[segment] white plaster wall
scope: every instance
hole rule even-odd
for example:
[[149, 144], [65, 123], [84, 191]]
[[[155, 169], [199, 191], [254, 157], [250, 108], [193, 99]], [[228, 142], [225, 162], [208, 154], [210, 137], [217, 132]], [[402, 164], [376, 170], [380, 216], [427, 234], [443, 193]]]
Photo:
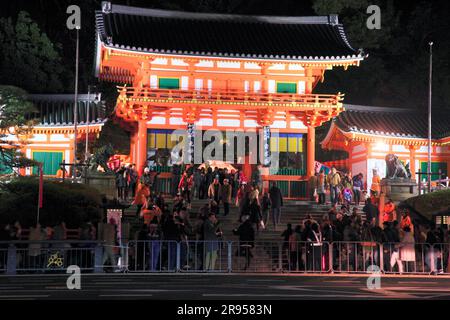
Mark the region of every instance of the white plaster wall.
[[53, 142], [66, 142], [71, 140], [67, 137], [67, 139], [64, 134], [52, 134], [50, 137], [50, 141]]
[[221, 68], [240, 68], [240, 62], [235, 62], [229, 61], [227, 62], [217, 62], [217, 66]]
[[218, 119], [217, 122], [217, 126], [230, 127], [238, 127], [240, 126], [240, 122], [239, 120], [227, 119]]
[[166, 124], [166, 120], [165, 117], [163, 117], [155, 116], [154, 118], [153, 116], [151, 120], [146, 123], [148, 124]]
[[409, 152], [409, 150], [403, 145], [393, 145], [392, 147], [392, 151], [395, 152]]
[[189, 78], [186, 76], [182, 76], [181, 79], [181, 90], [188, 90], [189, 82]]
[[354, 146], [352, 150], [353, 153], [356, 153], [361, 152], [366, 150], [366, 148], [364, 144], [359, 144], [361, 145]]
[[252, 127], [250, 128], [258, 127], [258, 125], [256, 121], [252, 119], [248, 119], [244, 120], [244, 127], [247, 128]]
[[258, 70], [262, 68], [258, 65], [259, 64], [253, 63], [245, 62], [244, 64], [244, 68], [247, 69], [251, 69]]
[[198, 67], [212, 67], [214, 66], [214, 62], [212, 61], [201, 61], [195, 65]]
[[372, 180], [373, 174], [372, 170], [376, 168], [381, 179], [385, 177], [386, 175], [386, 164], [384, 159], [377, 159], [369, 158], [367, 161], [367, 188], [370, 189]]
[[261, 89], [261, 82], [259, 81], [254, 81], [254, 92], [259, 92]]
[[157, 58], [153, 60], [152, 64], [167, 65], [168, 63], [168, 59], [166, 58]]
[[186, 64], [182, 59], [172, 59], [171, 64], [175, 66], [188, 66], [187, 62]]
[[37, 142], [46, 142], [47, 140], [47, 135], [45, 134], [34, 134], [32, 138], [31, 137], [30, 141]]
[[271, 93], [275, 93], [276, 91], [276, 81], [274, 80], [268, 80], [268, 92]]
[[304, 94], [305, 92], [305, 81], [299, 81], [298, 84], [297, 93], [300, 94]]
[[364, 183], [367, 182], [367, 162], [368, 161], [364, 160], [352, 164], [351, 167], [352, 176], [354, 176], [360, 173], [364, 174], [363, 175], [363, 179]]
[[195, 90], [202, 90], [203, 88], [203, 79], [195, 79]]
[[150, 87], [154, 89], [158, 88], [158, 80], [156, 75], [151, 75], [150, 78]]

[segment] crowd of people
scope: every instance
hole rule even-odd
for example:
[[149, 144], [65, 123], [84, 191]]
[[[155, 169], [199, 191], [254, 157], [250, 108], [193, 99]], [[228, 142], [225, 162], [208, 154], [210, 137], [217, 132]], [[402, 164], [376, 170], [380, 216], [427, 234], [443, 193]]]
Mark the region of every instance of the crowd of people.
[[[333, 242], [333, 270], [364, 271], [368, 266], [381, 264], [381, 255], [383, 255], [383, 270], [402, 273], [406, 271], [413, 272], [417, 270], [419, 260], [424, 257], [423, 263], [431, 273], [442, 272], [448, 268], [449, 257], [448, 246], [444, 244], [449, 242], [449, 233], [445, 225], [438, 228], [433, 224], [421, 226], [412, 224], [408, 209], [402, 210], [400, 221], [384, 221], [381, 228], [376, 217], [368, 216], [364, 219], [355, 209], [350, 213], [344, 204], [338, 212], [335, 205], [319, 222], [309, 216], [293, 228], [290, 223], [281, 235], [284, 245], [284, 249], [288, 258], [288, 269], [293, 270], [308, 270], [321, 271], [330, 270], [329, 259], [329, 245]], [[369, 200], [367, 205], [371, 205]]]
[[[204, 253], [200, 262], [195, 259], [195, 265], [201, 265], [207, 270], [215, 268], [218, 253], [223, 237], [223, 233], [220, 227], [220, 217], [229, 215], [230, 206], [237, 206], [239, 213], [237, 221], [241, 225], [232, 232], [240, 239], [239, 255], [245, 255], [247, 259], [245, 265], [249, 266], [252, 256], [251, 249], [254, 245], [255, 234], [267, 228], [270, 218], [274, 229], [279, 224], [283, 202], [282, 193], [275, 183], [271, 187], [268, 192], [261, 196], [262, 186], [259, 174], [253, 174], [249, 182], [242, 171], [215, 168], [201, 169], [187, 165], [179, 175], [179, 179], [172, 184], [177, 187], [170, 207], [163, 196], [149, 184], [145, 178], [140, 180], [136, 190], [136, 195], [133, 202], [137, 208], [136, 215], [142, 219], [142, 228], [136, 235], [137, 244], [134, 257], [138, 257], [131, 262], [138, 268], [149, 267], [153, 269], [157, 267], [157, 261], [171, 269], [175, 266], [176, 242], [181, 242], [181, 260], [186, 262], [183, 267], [189, 268], [188, 260], [193, 258], [188, 245], [189, 240], [205, 240], [203, 249]], [[195, 221], [191, 221], [190, 211], [192, 198], [209, 199], [198, 213]], [[143, 177], [150, 171], [145, 168]], [[165, 246], [157, 247], [163, 241]], [[153, 244], [148, 244], [149, 239]]]
[[[309, 181], [309, 185], [311, 200], [318, 202], [320, 204], [326, 204], [326, 192], [329, 191], [331, 204], [333, 205], [337, 203], [344, 203], [348, 205], [352, 203], [357, 205], [364, 200], [364, 183], [363, 179], [364, 177], [362, 173], [352, 176], [352, 172], [345, 173], [337, 171], [333, 166], [327, 176], [323, 169], [316, 173]], [[379, 192], [376, 185], [372, 183], [373, 184], [372, 188], [374, 193]]]
[[[166, 197], [158, 190], [158, 173], [146, 167], [140, 178], [133, 165], [123, 165], [116, 171], [118, 199], [136, 204], [136, 216], [140, 222], [140, 228], [130, 239], [132, 244], [127, 247], [128, 265], [133, 270], [174, 270], [178, 267], [199, 270], [216, 270], [218, 261], [224, 246], [224, 235], [220, 219], [229, 215], [231, 206], [237, 207], [236, 227], [232, 232], [238, 245], [235, 252], [237, 256], [244, 257], [244, 269], [250, 268], [256, 235], [268, 228], [278, 231], [284, 199], [281, 191], [274, 181], [266, 191], [262, 187], [262, 179], [256, 169], [249, 180], [242, 171], [216, 168], [198, 168], [188, 165], [174, 170], [179, 173], [172, 175], [173, 201], [168, 202]], [[374, 176], [369, 198], [365, 193], [362, 173], [352, 177], [350, 173], [343, 175], [333, 168], [327, 176], [322, 170], [311, 181], [314, 188], [314, 200], [322, 204], [328, 203], [325, 194], [329, 189], [331, 207], [327, 214], [316, 220], [310, 215], [294, 226], [290, 224], [280, 235], [287, 269], [322, 271], [343, 268], [340, 261], [347, 261], [345, 267], [350, 271], [360, 270], [370, 265], [384, 262], [383, 270], [409, 271], [416, 266], [418, 258], [422, 255], [429, 272], [437, 273], [448, 267], [448, 252], [435, 244], [448, 243], [448, 230], [433, 225], [421, 226], [413, 222], [407, 210], [399, 210], [389, 198], [384, 206], [384, 216], [379, 215], [379, 184]], [[80, 230], [80, 240], [104, 241], [103, 264], [117, 265], [118, 252], [113, 250], [120, 244], [117, 235], [117, 222], [109, 220], [98, 229], [91, 223], [86, 223]], [[63, 221], [53, 227], [37, 225], [30, 229], [28, 240], [67, 240], [67, 229]], [[0, 231], [1, 240], [21, 240], [22, 229], [19, 223], [3, 226]], [[43, 243], [28, 243], [28, 261], [41, 264], [43, 248], [51, 245]], [[209, 199], [198, 212], [191, 212], [191, 201], [195, 199]], [[359, 205], [363, 200], [365, 217], [360, 214]], [[333, 259], [329, 259], [331, 243], [335, 243], [332, 248]], [[177, 255], [180, 255], [181, 266], [177, 266]]]

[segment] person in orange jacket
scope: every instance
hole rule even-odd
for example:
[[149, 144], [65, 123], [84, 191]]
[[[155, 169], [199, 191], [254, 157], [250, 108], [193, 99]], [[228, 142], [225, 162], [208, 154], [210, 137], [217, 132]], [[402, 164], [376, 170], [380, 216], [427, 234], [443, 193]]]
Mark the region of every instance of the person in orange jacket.
[[383, 222], [392, 222], [396, 220], [397, 220], [395, 204], [393, 203], [391, 199], [388, 199], [387, 203], [385, 203], [384, 207], [384, 211]]
[[408, 209], [404, 209], [406, 210], [403, 210], [400, 224], [400, 228], [403, 230], [405, 227], [409, 227], [412, 232], [414, 229]]
[[142, 183], [140, 183], [137, 189], [135, 198], [132, 204], [133, 204], [137, 206], [136, 216], [139, 216], [143, 206], [147, 203], [147, 199], [150, 195], [150, 190], [148, 186]]
[[149, 198], [146, 204], [142, 210], [142, 216], [144, 220], [144, 224], [149, 225], [153, 220], [156, 217], [159, 223], [159, 221], [162, 213], [159, 207], [155, 205], [154, 204], [151, 198]]

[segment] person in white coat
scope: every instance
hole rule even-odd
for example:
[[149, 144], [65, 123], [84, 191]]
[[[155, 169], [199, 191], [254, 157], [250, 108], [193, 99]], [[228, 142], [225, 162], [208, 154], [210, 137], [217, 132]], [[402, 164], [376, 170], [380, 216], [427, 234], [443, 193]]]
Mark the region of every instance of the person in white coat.
[[[405, 262], [406, 272], [416, 271], [416, 267], [415, 263], [416, 259], [415, 250], [415, 242], [413, 234], [409, 226], [405, 226], [402, 230], [401, 245], [400, 252], [400, 256], [402, 263]], [[412, 264], [412, 267], [409, 265]]]

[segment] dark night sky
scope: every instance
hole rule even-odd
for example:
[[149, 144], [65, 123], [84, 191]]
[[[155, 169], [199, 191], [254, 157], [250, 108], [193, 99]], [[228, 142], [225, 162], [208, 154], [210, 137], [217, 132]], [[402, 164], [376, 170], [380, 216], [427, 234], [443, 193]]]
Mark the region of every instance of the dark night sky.
[[[423, 25], [411, 25], [411, 21], [421, 21], [414, 10], [427, 2], [416, 0], [411, 1], [393, 1], [396, 12], [399, 12], [399, 25], [391, 38], [379, 48], [366, 50], [371, 55], [361, 68], [356, 68], [345, 75], [339, 71], [335, 74], [327, 73], [324, 86], [318, 86], [318, 91], [331, 92], [337, 91], [346, 92], [346, 101], [350, 103], [373, 104], [391, 106], [426, 107], [427, 77], [426, 67], [427, 45], [426, 32], [419, 34]], [[0, 5], [0, 16], [9, 17], [16, 17], [18, 12], [22, 10], [28, 11], [30, 15], [53, 42], [61, 44], [61, 50], [65, 64], [69, 66], [74, 64], [75, 33], [66, 29], [65, 24], [67, 16], [66, 9], [69, 4], [78, 4], [82, 11], [82, 29], [80, 33], [81, 45], [80, 87], [83, 92], [88, 84], [96, 80], [93, 78], [94, 42], [95, 37], [94, 10], [100, 10], [101, 0], [16, 0], [14, 1], [2, 1]], [[429, 25], [436, 42], [435, 50], [442, 52], [435, 55], [436, 64], [435, 77], [437, 102], [443, 107], [447, 107], [447, 102], [450, 97], [450, 67], [447, 61], [450, 51], [449, 37], [450, 25], [445, 19], [450, 14], [450, 7], [445, 0], [433, 1], [430, 14], [440, 18], [421, 18]], [[232, 13], [274, 15], [315, 15], [312, 5], [314, 0], [278, 0], [274, 1], [264, 0], [223, 0], [224, 3], [238, 3], [231, 11]], [[112, 3], [146, 7], [194, 11], [199, 8], [193, 5], [201, 0], [116, 0]], [[408, 42], [396, 52], [389, 51], [390, 47], [403, 42]], [[376, 70], [379, 80], [367, 81], [374, 75], [372, 70]], [[368, 81], [366, 87], [359, 88], [360, 83]], [[220, 7], [213, 11], [224, 11], [228, 8]], [[407, 73], [411, 68], [415, 68], [414, 73]], [[419, 41], [412, 39], [416, 34]], [[387, 3], [392, 0], [379, 0]], [[384, 69], [377, 70], [381, 64]], [[406, 35], [408, 31], [411, 35]]]

